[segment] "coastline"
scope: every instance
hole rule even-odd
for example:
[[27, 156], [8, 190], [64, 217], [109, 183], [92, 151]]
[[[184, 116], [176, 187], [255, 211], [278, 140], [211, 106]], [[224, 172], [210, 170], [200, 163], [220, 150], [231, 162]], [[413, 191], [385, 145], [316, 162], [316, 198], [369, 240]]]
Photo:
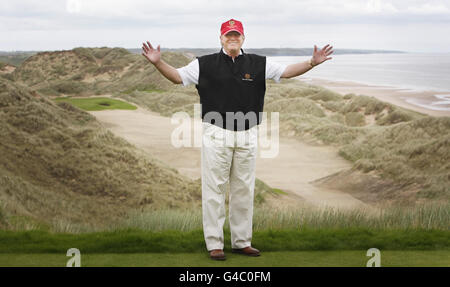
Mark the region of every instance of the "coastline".
[[[307, 84], [321, 86], [341, 94], [344, 95], [350, 93], [361, 95], [372, 96], [382, 101], [390, 103], [397, 106], [424, 114], [437, 117], [450, 116], [450, 110], [442, 110], [427, 108], [431, 103], [440, 100], [434, 96], [444, 94], [450, 96], [450, 92], [440, 92], [428, 90], [426, 91], [418, 91], [387, 86], [378, 86], [348, 81], [334, 81], [318, 78], [310, 78], [301, 76], [293, 78]], [[450, 102], [446, 107], [450, 109]]]

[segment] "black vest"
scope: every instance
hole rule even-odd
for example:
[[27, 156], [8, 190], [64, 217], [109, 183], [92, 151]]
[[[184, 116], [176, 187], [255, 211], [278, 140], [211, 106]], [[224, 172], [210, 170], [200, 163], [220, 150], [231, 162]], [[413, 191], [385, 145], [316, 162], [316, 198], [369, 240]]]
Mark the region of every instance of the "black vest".
[[[260, 123], [262, 119], [261, 114], [263, 112], [265, 89], [266, 91], [265, 79], [266, 57], [253, 54], [246, 54], [241, 48], [242, 54], [236, 57], [234, 63], [231, 57], [225, 54], [222, 50], [218, 53], [202, 56], [198, 58], [199, 64], [199, 79], [196, 87], [200, 97], [200, 102], [202, 106], [202, 118], [204, 122], [209, 122], [217, 126], [231, 130], [246, 130]], [[233, 113], [236, 118], [241, 120], [226, 120], [226, 115], [227, 111]], [[221, 115], [222, 120], [216, 121], [210, 112], [216, 112], [215, 115]]]

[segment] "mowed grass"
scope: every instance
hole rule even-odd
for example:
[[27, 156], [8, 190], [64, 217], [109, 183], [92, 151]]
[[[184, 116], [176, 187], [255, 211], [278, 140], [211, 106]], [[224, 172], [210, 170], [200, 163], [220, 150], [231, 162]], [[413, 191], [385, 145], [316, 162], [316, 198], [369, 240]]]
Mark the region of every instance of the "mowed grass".
[[171, 210], [145, 212], [137, 214], [132, 213], [130, 218], [117, 225], [112, 225], [109, 231], [90, 231], [70, 225], [61, 225], [58, 232], [40, 229], [24, 231], [12, 230], [0, 232], [0, 266], [65, 266], [68, 259], [65, 254], [69, 248], [78, 248], [82, 255], [81, 266], [281, 266], [365, 266], [369, 258], [365, 255], [368, 248], [378, 248], [381, 252], [381, 266], [450, 266], [450, 231], [448, 227], [448, 209], [446, 205], [432, 205], [419, 208], [403, 208], [386, 209], [377, 216], [367, 214], [361, 211], [344, 212], [337, 210], [278, 210], [256, 209], [252, 245], [262, 251], [263, 255], [258, 258], [251, 258], [231, 253], [228, 220], [225, 225], [225, 251], [228, 259], [224, 262], [216, 262], [209, 259], [206, 249], [201, 226], [201, 214], [198, 210], [187, 212]]
[[[109, 253], [174, 253], [201, 252], [206, 251], [202, 229], [187, 232], [170, 230], [156, 232], [150, 231], [128, 229], [109, 232], [101, 232], [74, 234], [64, 233], [52, 233], [44, 231], [0, 231], [0, 253], [64, 253], [70, 248], [78, 248], [84, 253], [96, 254]], [[366, 250], [370, 248], [377, 248], [381, 250], [450, 250], [450, 230], [427, 230], [423, 229], [401, 230], [380, 230], [364, 228], [306, 229], [299, 230], [268, 230], [253, 232], [252, 245], [268, 252], [274, 251], [357, 250]], [[226, 228], [224, 232], [225, 251], [230, 251], [230, 231]]]
[[[183, 253], [158, 253], [106, 254], [84, 254], [81, 249], [80, 266], [85, 267], [186, 267], [304, 267], [365, 267], [370, 257], [366, 256], [366, 250], [324, 251], [267, 252], [262, 250], [260, 257], [250, 257], [226, 252], [227, 261], [214, 261], [209, 258], [207, 252]], [[380, 266], [385, 267], [450, 267], [450, 250], [423, 251], [380, 250]], [[0, 267], [65, 267], [69, 258], [66, 253], [52, 254], [27, 254], [23, 253], [17, 254], [0, 254]]]
[[114, 109], [133, 110], [137, 109], [137, 107], [126, 102], [120, 100], [103, 97], [79, 98], [64, 97], [55, 98], [55, 102], [67, 102], [83, 110], [90, 111], [96, 111]]

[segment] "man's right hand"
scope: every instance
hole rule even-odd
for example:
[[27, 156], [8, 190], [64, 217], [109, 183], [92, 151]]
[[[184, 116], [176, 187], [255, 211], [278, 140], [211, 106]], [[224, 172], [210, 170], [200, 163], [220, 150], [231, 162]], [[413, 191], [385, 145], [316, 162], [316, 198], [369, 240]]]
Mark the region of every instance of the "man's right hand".
[[159, 62], [161, 58], [160, 45], [158, 45], [157, 49], [154, 49], [150, 43], [150, 42], [147, 41], [147, 46], [144, 42], [142, 48], [144, 52], [142, 54], [145, 58], [153, 64], [155, 65]]

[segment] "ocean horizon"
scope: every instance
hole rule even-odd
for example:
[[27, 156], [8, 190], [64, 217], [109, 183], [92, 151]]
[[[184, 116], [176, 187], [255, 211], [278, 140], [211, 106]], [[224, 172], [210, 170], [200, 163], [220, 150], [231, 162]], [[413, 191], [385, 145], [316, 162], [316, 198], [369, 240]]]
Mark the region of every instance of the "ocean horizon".
[[[427, 103], [422, 103], [412, 99], [406, 100], [412, 104], [433, 110], [450, 111], [450, 53], [408, 53], [394, 54], [389, 53], [387, 54], [359, 54], [331, 55], [332, 59], [316, 67], [299, 77], [307, 81], [310, 79], [322, 79], [337, 82], [352, 82], [375, 86], [409, 90], [417, 92], [426, 91], [435, 91], [435, 100]], [[292, 64], [308, 60], [312, 56], [275, 56], [266, 58], [282, 64]]]

